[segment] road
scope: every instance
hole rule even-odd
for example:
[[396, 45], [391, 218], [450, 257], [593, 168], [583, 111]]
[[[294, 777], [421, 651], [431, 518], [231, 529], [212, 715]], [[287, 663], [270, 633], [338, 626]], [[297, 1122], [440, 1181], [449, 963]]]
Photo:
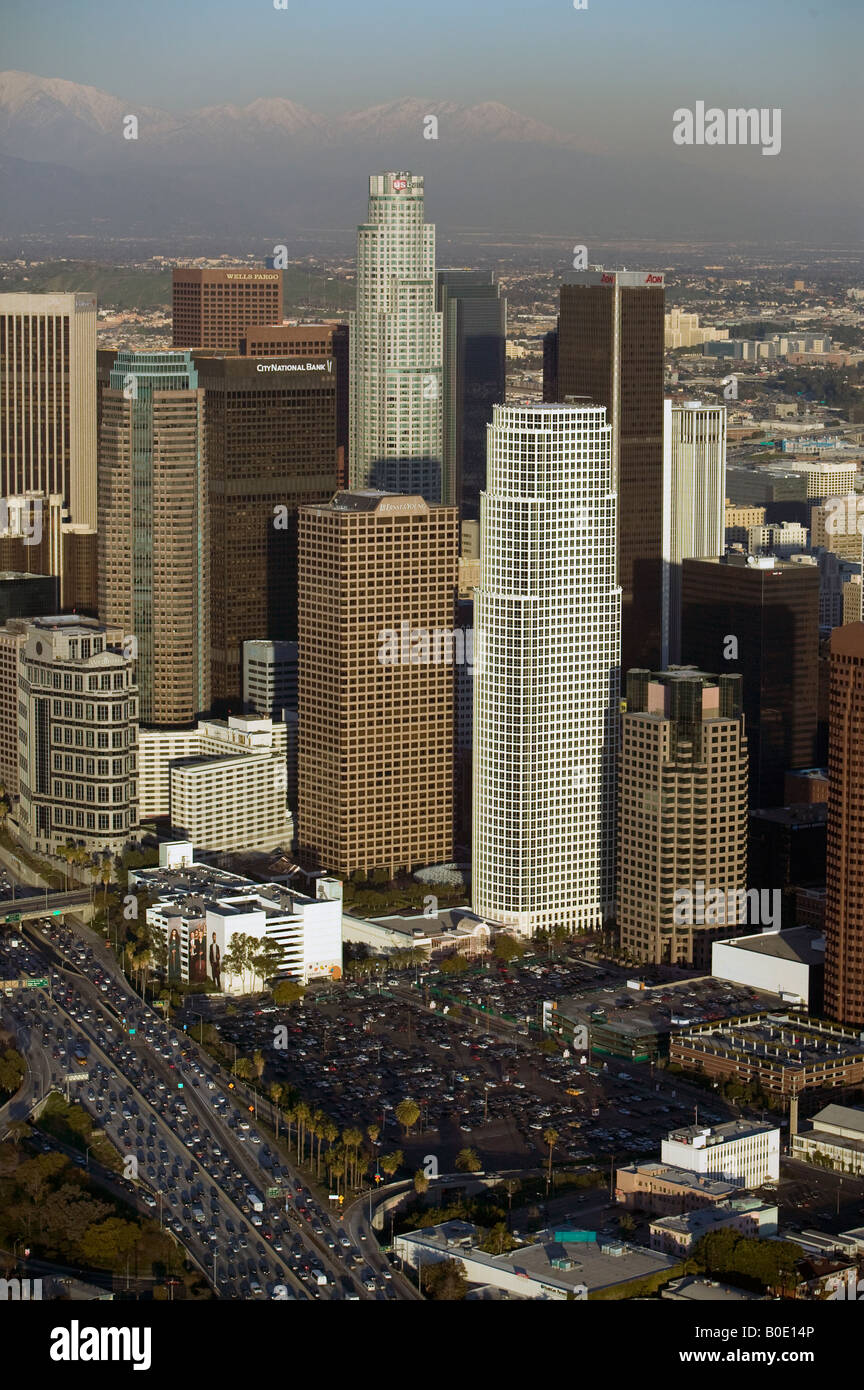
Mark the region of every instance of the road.
[[[27, 945], [16, 953], [17, 963], [51, 975], [51, 991], [21, 991], [16, 1002], [16, 1027], [31, 1030], [27, 1041], [34, 1064], [32, 1088], [67, 1085], [65, 1059], [49, 1057], [51, 1043], [71, 1057], [75, 1039], [86, 1038], [89, 1081], [71, 1083], [71, 1089], [120, 1151], [138, 1164], [139, 1182], [152, 1188], [168, 1226], [225, 1297], [281, 1296], [279, 1284], [297, 1298], [391, 1298], [395, 1295], [373, 1241], [343, 1249], [340, 1227], [316, 1203], [293, 1168], [262, 1140], [212, 1060], [183, 1035], [174, 1032], [134, 994], [104, 944], [81, 945], [80, 934], [53, 924], [59, 938], [47, 943], [34, 928], [26, 929]], [[292, 1193], [288, 1212], [271, 1204], [263, 1213], [252, 1212], [249, 1189], [260, 1193], [278, 1181]], [[202, 1224], [190, 1221], [196, 1200], [211, 1207]], [[30, 1098], [29, 1087], [14, 1099], [22, 1109]]]

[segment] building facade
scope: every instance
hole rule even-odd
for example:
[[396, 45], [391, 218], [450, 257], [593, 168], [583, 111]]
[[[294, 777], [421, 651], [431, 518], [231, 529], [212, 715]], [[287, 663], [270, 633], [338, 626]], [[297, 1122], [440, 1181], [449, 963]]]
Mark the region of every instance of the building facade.
[[0, 293], [0, 491], [4, 497], [30, 493], [43, 497], [53, 494], [61, 496], [71, 521], [95, 530], [97, 518], [96, 471], [96, 338], [97, 310], [96, 295], [83, 293]]
[[204, 400], [210, 576], [209, 620], [212, 699], [218, 711], [237, 713], [242, 707], [243, 641], [257, 637], [287, 642], [297, 639], [297, 516], [299, 507], [329, 500], [337, 488], [337, 390], [333, 356], [316, 355], [297, 361], [287, 358], [218, 357], [192, 354]]
[[204, 449], [204, 400], [194, 365], [188, 352], [118, 353], [101, 400], [99, 468], [99, 612], [103, 621], [122, 627], [133, 639], [140, 693], [141, 723], [163, 727], [187, 723], [210, 708], [209, 521]]
[[714, 1180], [732, 1182], [743, 1188], [757, 1188], [768, 1182], [779, 1181], [780, 1143], [780, 1129], [769, 1123], [740, 1118], [713, 1127], [694, 1125], [671, 1131], [661, 1145], [661, 1162]]
[[817, 567], [780, 562], [768, 557], [755, 561], [728, 555], [716, 560], [683, 560], [682, 565], [682, 659], [705, 670], [740, 674], [749, 751], [749, 794], [751, 809], [782, 804], [785, 771], [815, 764], [817, 748], [819, 571]]
[[237, 351], [250, 326], [280, 324], [283, 316], [282, 271], [257, 267], [239, 267], [211, 269], [174, 267], [172, 277], [173, 323], [172, 347], [181, 349], [204, 348]]
[[489, 479], [481, 500], [481, 584], [475, 592], [475, 650], [473, 750], [473, 893], [476, 913], [526, 935], [561, 924], [571, 930], [596, 928], [610, 908], [614, 893], [615, 825], [615, 776], [620, 665], [620, 593], [616, 577], [616, 500], [612, 478], [611, 431], [602, 406], [570, 405], [496, 406], [488, 433]]
[[621, 946], [641, 961], [710, 968], [712, 941], [727, 936], [743, 917], [739, 892], [745, 888], [747, 863], [747, 738], [741, 708], [741, 680], [735, 676], [710, 676], [689, 667], [655, 673], [631, 669], [626, 680], [626, 711], [622, 717], [619, 794], [618, 919]]
[[19, 651], [19, 699], [18, 722], [19, 760], [19, 832], [24, 847], [36, 853], [53, 854], [69, 840], [93, 853], [103, 850], [118, 854], [135, 836], [138, 824], [137, 762], [138, 700], [134, 666], [123, 629], [72, 615], [44, 617], [27, 622], [27, 636]]
[[370, 175], [367, 223], [358, 227], [356, 309], [349, 316], [349, 446], [351, 488], [369, 487], [394, 493], [419, 494], [432, 504], [442, 501], [443, 439], [443, 314], [436, 308], [435, 228], [425, 220], [423, 177], [406, 172]]
[[726, 408], [720, 405], [704, 405], [698, 401], [679, 403], [666, 400], [664, 406], [663, 558], [664, 562], [662, 659], [664, 665], [681, 661], [681, 563], [686, 558], [714, 557], [723, 554], [726, 453]]
[[443, 268], [437, 272], [437, 306], [443, 317], [443, 412], [444, 432], [442, 501], [459, 506], [462, 521], [479, 521], [480, 495], [486, 484], [486, 435], [494, 404], [504, 404], [506, 388], [506, 300], [491, 273]]
[[569, 274], [560, 291], [556, 377], [557, 401], [586, 396], [593, 404], [605, 407], [612, 432], [613, 488], [618, 494], [618, 578], [622, 591], [622, 663], [625, 670], [632, 666], [658, 668], [661, 663], [662, 627], [663, 472], [664, 277], [662, 273], [607, 271], [597, 269]]
[[861, 865], [864, 858], [864, 804], [861, 793], [864, 770], [864, 622], [835, 629], [831, 636], [829, 728], [829, 779], [825, 933], [826, 937], [825, 1008], [827, 1016], [847, 1025], [864, 1025], [864, 884]]
[[454, 665], [460, 654], [455, 650], [454, 623], [458, 559], [458, 517], [455, 507], [430, 506], [423, 498], [362, 491], [337, 494], [330, 504], [300, 509], [298, 811], [298, 853], [304, 865], [345, 875], [357, 870], [412, 868], [445, 862], [452, 857], [453, 837]]

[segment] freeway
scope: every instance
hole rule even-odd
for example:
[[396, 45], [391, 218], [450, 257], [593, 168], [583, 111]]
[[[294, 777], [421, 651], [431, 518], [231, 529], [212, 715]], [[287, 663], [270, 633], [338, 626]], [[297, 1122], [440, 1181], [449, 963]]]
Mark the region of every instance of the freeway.
[[[50, 960], [52, 1000], [39, 990], [26, 993], [43, 996], [59, 1052], [73, 1050], [53, 1021], [63, 1015], [64, 1025], [84, 1034], [97, 1067], [95, 1081], [72, 1083], [80, 1100], [121, 1151], [134, 1155], [141, 1179], [159, 1197], [160, 1215], [167, 1206], [167, 1224], [200, 1263], [204, 1255], [221, 1296], [250, 1297], [285, 1286], [291, 1296], [320, 1298], [391, 1298], [397, 1295], [374, 1241], [344, 1244], [344, 1233], [318, 1205], [293, 1168], [264, 1142], [212, 1060], [186, 1037], [167, 1026], [132, 990], [103, 944], [87, 946], [71, 928], [53, 923], [48, 941], [31, 927], [25, 934], [44, 964], [35, 959], [28, 964], [46, 974], [44, 962]], [[282, 1211], [271, 1202], [263, 1214], [253, 1213], [248, 1192], [278, 1185], [292, 1195]], [[196, 1198], [202, 1203], [210, 1190], [210, 1228], [200, 1234], [189, 1221]], [[51, 1078], [62, 1085], [62, 1074]]]

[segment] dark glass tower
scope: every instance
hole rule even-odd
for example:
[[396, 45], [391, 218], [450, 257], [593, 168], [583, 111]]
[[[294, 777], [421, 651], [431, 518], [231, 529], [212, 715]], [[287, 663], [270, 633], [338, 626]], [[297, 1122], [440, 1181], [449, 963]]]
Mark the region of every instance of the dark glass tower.
[[443, 411], [444, 415], [443, 472], [442, 500], [460, 508], [460, 520], [479, 520], [479, 495], [486, 485], [486, 428], [492, 418], [492, 407], [505, 401], [506, 301], [491, 273], [443, 268], [437, 272], [437, 308], [443, 313], [444, 339]]

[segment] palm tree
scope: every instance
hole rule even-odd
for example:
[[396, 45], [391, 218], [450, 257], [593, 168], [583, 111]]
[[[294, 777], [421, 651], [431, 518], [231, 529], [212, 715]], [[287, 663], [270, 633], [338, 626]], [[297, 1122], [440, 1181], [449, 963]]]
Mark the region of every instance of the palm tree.
[[351, 1157], [351, 1184], [356, 1187], [359, 1182], [359, 1150], [363, 1140], [363, 1133], [359, 1128], [347, 1128], [343, 1133], [343, 1137]]
[[279, 1104], [285, 1089], [283, 1085], [278, 1081], [272, 1081], [269, 1087], [269, 1097], [274, 1107], [275, 1115], [275, 1135], [278, 1140], [279, 1134], [279, 1116], [280, 1118]]
[[253, 1065], [249, 1058], [240, 1056], [235, 1062], [232, 1069], [233, 1073], [244, 1080], [250, 1080], [253, 1074]]
[[455, 1164], [457, 1170], [465, 1172], [479, 1172], [482, 1168], [482, 1164], [478, 1154], [474, 1149], [468, 1148], [464, 1148], [456, 1155]]
[[298, 1161], [305, 1159], [305, 1129], [311, 1115], [310, 1107], [304, 1100], [300, 1100], [295, 1108], [295, 1117], [297, 1125], [297, 1153]]
[[549, 1147], [547, 1178], [547, 1192], [551, 1185], [552, 1175], [552, 1157], [554, 1147], [558, 1140], [559, 1136], [558, 1132], [550, 1126], [543, 1131], [543, 1137], [544, 1141]]
[[429, 1179], [422, 1167], [416, 1171], [413, 1180], [415, 1191], [418, 1195], [422, 1195], [426, 1193], [429, 1187]]
[[257, 1080], [261, 1081], [265, 1066], [265, 1058], [263, 1052], [257, 1048], [253, 1054], [253, 1064]]
[[380, 1134], [380, 1127], [376, 1124], [372, 1123], [367, 1126], [367, 1135], [371, 1143], [375, 1146]]
[[396, 1107], [395, 1114], [398, 1121], [403, 1127], [406, 1137], [416, 1123], [420, 1115], [420, 1109], [416, 1102], [409, 1098], [406, 1098]]
[[384, 1155], [380, 1159], [380, 1167], [387, 1175], [392, 1177], [402, 1165], [404, 1161], [404, 1156], [401, 1149]]

